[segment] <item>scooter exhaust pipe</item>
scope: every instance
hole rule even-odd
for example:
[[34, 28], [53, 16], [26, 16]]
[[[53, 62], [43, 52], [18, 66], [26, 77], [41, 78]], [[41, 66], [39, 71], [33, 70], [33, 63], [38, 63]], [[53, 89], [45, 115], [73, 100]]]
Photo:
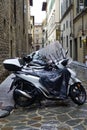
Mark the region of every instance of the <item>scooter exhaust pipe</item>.
[[15, 89], [15, 93], [21, 96], [27, 97], [28, 98], [32, 98], [30, 95], [23, 91], [18, 89]]

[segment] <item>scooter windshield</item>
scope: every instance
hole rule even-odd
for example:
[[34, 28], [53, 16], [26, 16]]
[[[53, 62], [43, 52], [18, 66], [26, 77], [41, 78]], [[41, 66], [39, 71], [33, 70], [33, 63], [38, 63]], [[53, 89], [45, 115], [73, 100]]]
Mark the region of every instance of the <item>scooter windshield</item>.
[[62, 44], [61, 44], [57, 41], [49, 44], [45, 47], [39, 50], [39, 54], [43, 56], [46, 56], [47, 59], [54, 60], [60, 60], [64, 58], [69, 58], [70, 60], [70, 58], [67, 54], [66, 56], [66, 51], [65, 50], [62, 46]]

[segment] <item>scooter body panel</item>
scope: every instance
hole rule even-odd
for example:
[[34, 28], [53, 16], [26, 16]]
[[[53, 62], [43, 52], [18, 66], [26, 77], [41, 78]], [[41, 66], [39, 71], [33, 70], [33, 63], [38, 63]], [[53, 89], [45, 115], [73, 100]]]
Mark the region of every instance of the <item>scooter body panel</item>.
[[76, 73], [72, 70], [69, 68], [67, 68], [71, 75], [69, 82], [69, 85], [73, 85], [75, 83], [81, 83], [81, 79], [80, 81], [76, 76]]
[[22, 79], [31, 83], [38, 89], [39, 89], [44, 92], [49, 94], [48, 90], [39, 82], [40, 78], [40, 77], [35, 76], [31, 75], [21, 74], [16, 74], [18, 78], [19, 77]]

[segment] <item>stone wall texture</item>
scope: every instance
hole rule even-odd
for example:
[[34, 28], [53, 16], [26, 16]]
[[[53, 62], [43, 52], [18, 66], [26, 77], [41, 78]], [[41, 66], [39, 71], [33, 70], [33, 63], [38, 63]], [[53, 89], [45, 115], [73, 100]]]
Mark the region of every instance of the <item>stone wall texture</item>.
[[[0, 0], [0, 82], [2, 82], [3, 78], [3, 74], [5, 74], [6, 76], [7, 70], [6, 72], [3, 66], [3, 61], [6, 59], [10, 58], [19, 57], [23, 55], [21, 54], [25, 54], [28, 52], [26, 52], [28, 49], [28, 45], [27, 47], [28, 41], [28, 33], [27, 29], [28, 29], [27, 19], [26, 20], [27, 16], [27, 2], [25, 2], [25, 0]], [[29, 0], [26, 0], [27, 1]]]
[[0, 80], [2, 80], [2, 74], [6, 73], [5, 72], [5, 71], [2, 64], [3, 60], [9, 57], [9, 25], [8, 27], [9, 23], [9, 4], [8, 0], [7, 1], [5, 0], [0, 0]]

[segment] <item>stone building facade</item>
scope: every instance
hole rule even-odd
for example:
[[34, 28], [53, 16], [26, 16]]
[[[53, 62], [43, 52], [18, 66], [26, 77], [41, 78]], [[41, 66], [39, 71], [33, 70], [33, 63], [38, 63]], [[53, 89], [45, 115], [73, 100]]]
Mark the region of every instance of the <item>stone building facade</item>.
[[47, 11], [46, 9], [47, 15], [47, 32], [48, 42], [53, 42], [57, 40], [60, 40], [60, 0], [47, 0]]
[[36, 17], [32, 16], [30, 18], [30, 27], [31, 27], [29, 35], [29, 40], [31, 44], [30, 51], [31, 52], [35, 51], [34, 50], [34, 28], [35, 22], [35, 18]]
[[9, 57], [9, 8], [10, 2], [9, 2], [6, 0], [1, 0], [0, 3], [0, 80], [2, 80], [2, 75], [4, 72], [3, 68], [2, 63], [4, 59]]
[[87, 60], [87, 0], [80, 0], [76, 1], [74, 0], [74, 18], [73, 20], [74, 24], [73, 22], [74, 32], [74, 47], [75, 49], [73, 50], [76, 50], [75, 56], [75, 60], [79, 60], [77, 61], [85, 63]]
[[36, 24], [34, 27], [34, 43], [33, 48], [34, 46], [34, 51], [38, 50], [42, 48], [42, 41], [43, 35], [42, 24]]
[[[74, 59], [72, 60], [78, 61], [84, 63], [86, 63], [87, 61], [87, 0], [46, 0], [47, 4], [46, 11], [46, 18], [47, 26], [46, 24], [47, 37], [48, 43], [52, 42], [56, 40], [60, 40], [64, 48], [69, 50], [69, 55]], [[43, 3], [43, 10], [45, 9], [45, 5]]]
[[2, 80], [2, 77], [1, 79], [3, 72], [4, 74], [4, 68], [2, 63], [5, 59], [10, 58], [19, 57], [23, 55], [24, 54], [30, 53], [29, 52], [29, 46], [30, 46], [28, 31], [30, 26], [29, 25], [29, 20], [30, 16], [29, 18], [30, 13], [29, 12], [30, 2], [32, 2], [33, 1], [25, 0], [0, 0], [0, 80]]
[[63, 47], [67, 49], [68, 47], [70, 55], [73, 59], [74, 60], [84, 63], [85, 63], [86, 60], [87, 62], [87, 0], [60, 0], [62, 1], [61, 4], [61, 31], [62, 29], [61, 35]]
[[73, 0], [62, 0], [61, 5], [61, 22], [60, 20], [61, 26], [61, 30], [60, 28], [61, 32], [61, 42], [64, 48], [67, 49], [68, 47], [69, 51], [69, 55], [72, 57], [74, 57], [73, 54], [74, 56], [73, 49]]

